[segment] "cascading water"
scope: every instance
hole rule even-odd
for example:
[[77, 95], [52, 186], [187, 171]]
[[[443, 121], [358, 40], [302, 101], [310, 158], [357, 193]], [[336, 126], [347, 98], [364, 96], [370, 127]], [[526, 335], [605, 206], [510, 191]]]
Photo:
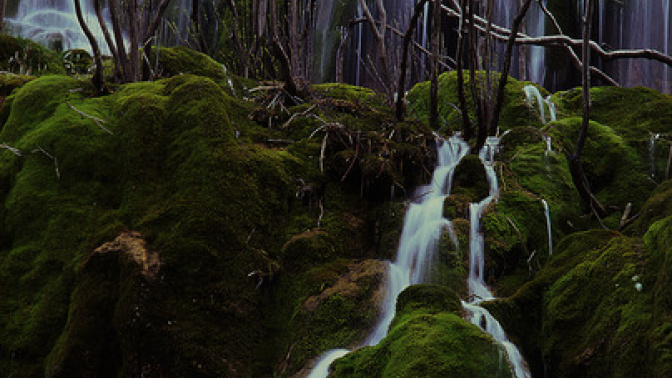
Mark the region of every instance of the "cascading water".
[[469, 294], [472, 299], [468, 302], [462, 301], [463, 307], [471, 314], [470, 321], [492, 335], [495, 340], [504, 346], [510, 364], [517, 378], [526, 378], [530, 376], [527, 366], [516, 346], [509, 341], [500, 323], [484, 308], [479, 305], [483, 301], [494, 299], [494, 296], [485, 283], [484, 278], [484, 271], [485, 263], [483, 235], [480, 230], [480, 221], [483, 211], [496, 197], [498, 193], [498, 187], [496, 174], [493, 165], [494, 156], [499, 140], [498, 138], [489, 137], [479, 156], [484, 165], [490, 187], [489, 195], [479, 203], [471, 203], [470, 208], [470, 271], [468, 281]]
[[[48, 46], [65, 50], [70, 49], [81, 49], [90, 50], [90, 44], [83, 33], [76, 17], [72, 0], [20, 0], [16, 14], [6, 19], [8, 29], [11, 33], [30, 39]], [[100, 47], [104, 54], [109, 53], [108, 47], [104, 42], [103, 34], [94, 11], [92, 0], [85, 0], [81, 2], [84, 19], [99, 42]], [[104, 19], [109, 23], [110, 17], [106, 6], [102, 11]]]
[[[389, 264], [386, 294], [378, 324], [365, 342], [364, 346], [377, 345], [386, 335], [390, 324], [395, 314], [395, 306], [398, 295], [410, 285], [421, 283], [426, 276], [442, 233], [448, 231], [457, 245], [450, 221], [443, 217], [443, 202], [450, 192], [454, 170], [459, 162], [468, 152], [469, 146], [457, 136], [447, 141], [440, 141], [437, 152], [438, 161], [430, 184], [419, 188], [415, 193], [420, 202], [410, 204], [406, 215], [395, 262]], [[473, 300], [461, 303], [469, 313], [471, 322], [481, 327], [503, 346], [512, 369], [518, 378], [525, 378], [530, 376], [525, 363], [519, 351], [507, 338], [501, 326], [488, 311], [478, 305], [483, 301], [494, 298], [484, 281], [484, 255], [483, 236], [480, 231], [480, 218], [483, 211], [498, 194], [496, 175], [493, 166], [494, 156], [498, 147], [499, 138], [489, 137], [479, 156], [484, 163], [490, 186], [489, 196], [478, 204], [471, 204], [470, 258], [469, 291]], [[337, 349], [326, 352], [318, 361], [308, 378], [322, 378], [327, 376], [332, 362], [348, 353], [346, 349]]]
[[[529, 105], [532, 107], [535, 101], [537, 103], [540, 120], [545, 124], [548, 122], [557, 120], [555, 104], [551, 101], [551, 97], [550, 95], [544, 98], [537, 87], [533, 85], [528, 85], [522, 88], [524, 93], [525, 93], [526, 99]], [[549, 115], [547, 120], [545, 107], [548, 107]]]
[[544, 209], [547, 228], [548, 240], [548, 251], [549, 255], [552, 255], [553, 250], [552, 237], [552, 231], [550, 217], [550, 212], [549, 207], [547, 203], [544, 199], [541, 199], [542, 204]]
[[[406, 214], [395, 262], [389, 263], [385, 298], [382, 307], [379, 322], [370, 335], [364, 342], [365, 347], [378, 344], [386, 335], [390, 324], [395, 314], [395, 306], [398, 295], [407, 287], [414, 284], [422, 283], [429, 269], [440, 238], [443, 232], [449, 232], [455, 242], [450, 221], [443, 217], [443, 202], [449, 194], [452, 183], [453, 173], [458, 163], [468, 152], [469, 145], [458, 137], [453, 137], [447, 141], [439, 140], [437, 150], [437, 165], [434, 171], [431, 183], [416, 190], [416, 197], [420, 202], [410, 204]], [[334, 360], [343, 356], [347, 351], [342, 349], [329, 351], [322, 356], [308, 378], [327, 377], [329, 366]]]
[[655, 156], [656, 152], [655, 149], [655, 145], [656, 141], [660, 136], [660, 134], [655, 133], [657, 134], [651, 134], [650, 139], [649, 145], [650, 163], [650, 176], [653, 180], [655, 177], [656, 171]]

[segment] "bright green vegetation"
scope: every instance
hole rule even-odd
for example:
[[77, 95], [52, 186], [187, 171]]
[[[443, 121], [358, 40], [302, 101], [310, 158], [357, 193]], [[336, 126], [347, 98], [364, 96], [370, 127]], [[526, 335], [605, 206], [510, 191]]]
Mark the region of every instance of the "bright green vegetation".
[[418, 285], [409, 287], [398, 298], [395, 320], [387, 337], [378, 345], [360, 349], [335, 362], [330, 377], [488, 377], [511, 377], [512, 373], [505, 361], [500, 358], [501, 349], [489, 335], [485, 334], [476, 326], [461, 318], [461, 305], [456, 294], [443, 286]]
[[[432, 130], [425, 126], [429, 84], [421, 83], [409, 92], [411, 118], [395, 123], [385, 98], [369, 90], [342, 84], [316, 85], [305, 103], [277, 106], [285, 99], [274, 83], [259, 84], [229, 75], [220, 63], [183, 47], [154, 49], [160, 80], [117, 86], [113, 94], [97, 98], [87, 78], [31, 72], [39, 76], [0, 75], [0, 142], [17, 150], [0, 149], [0, 371], [9, 377], [140, 376], [289, 377], [299, 372], [328, 348], [358, 348], [376, 321], [386, 266], [381, 260], [394, 258], [407, 202], [416, 186], [427, 182], [435, 160]], [[646, 89], [593, 88], [594, 109], [583, 161], [590, 187], [613, 214], [599, 221], [577, 196], [567, 165], [580, 122], [580, 91], [554, 93], [560, 120], [543, 126], [521, 90], [525, 83], [510, 80], [501, 124], [504, 135], [495, 167], [501, 192], [483, 216], [489, 283], [502, 299], [485, 304], [501, 321], [511, 339], [519, 345], [536, 377], [547, 367], [556, 377], [665, 377], [672, 374], [672, 257], [672, 184], [662, 182], [671, 114], [670, 97]], [[443, 232], [429, 285], [412, 286], [401, 294], [389, 335], [378, 346], [362, 348], [335, 363], [333, 376], [342, 377], [508, 377], [512, 375], [492, 338], [462, 318], [468, 268], [469, 204], [488, 195], [487, 181], [479, 158], [468, 156], [455, 173], [453, 191], [443, 205], [444, 214], [451, 219], [457, 245]], [[131, 229], [160, 257], [158, 274], [148, 277], [135, 256], [112, 249], [93, 251]], [[440, 103], [445, 133], [459, 129], [455, 74], [441, 75]], [[657, 177], [649, 179], [649, 139], [652, 133], [661, 134], [654, 162]], [[549, 254], [542, 199], [550, 206], [554, 252]], [[639, 217], [621, 231], [616, 231], [627, 203]], [[87, 65], [85, 57], [79, 57], [77, 70]], [[552, 151], [545, 150], [547, 136], [552, 138]], [[3, 46], [24, 42], [7, 38]]]

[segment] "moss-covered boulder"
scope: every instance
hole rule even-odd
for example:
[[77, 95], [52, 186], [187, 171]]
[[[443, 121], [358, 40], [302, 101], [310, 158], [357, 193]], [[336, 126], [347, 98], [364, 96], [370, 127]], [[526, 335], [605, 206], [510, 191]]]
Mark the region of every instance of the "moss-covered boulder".
[[[509, 76], [506, 88], [499, 126], [502, 131], [518, 126], [528, 126], [541, 127], [542, 125], [535, 107], [528, 103], [522, 88], [532, 83], [519, 81]], [[440, 75], [438, 80], [439, 84], [438, 97], [440, 123], [445, 134], [461, 131], [462, 119], [458, 97], [458, 87], [457, 74], [454, 70]], [[429, 104], [430, 82], [422, 82], [414, 86], [407, 95], [409, 115], [417, 117], [424, 122], [428, 122], [429, 116]], [[470, 118], [473, 124], [477, 124], [475, 115], [469, 75], [465, 74], [465, 95]], [[479, 82], [478, 85], [485, 86], [485, 72], [478, 72], [476, 77]], [[490, 80], [498, 82], [500, 73], [494, 73]]]
[[63, 62], [58, 53], [30, 40], [5, 34], [0, 34], [0, 70], [22, 75], [64, 74], [65, 70], [63, 66]]
[[[315, 267], [302, 274], [281, 275], [278, 287], [282, 292], [278, 294], [275, 321], [289, 323], [284, 325], [273, 323], [283, 331], [275, 334], [277, 344], [290, 349], [283, 349], [282, 362], [275, 373], [282, 376], [292, 375], [301, 369], [310, 365], [310, 360], [316, 358], [325, 351], [336, 348], [352, 348], [362, 343], [373, 327], [378, 319], [384, 289], [387, 267], [384, 262], [377, 260], [358, 261], [342, 259]], [[269, 349], [278, 346], [268, 345]], [[305, 253], [311, 253], [308, 248]]]
[[466, 155], [459, 163], [455, 169], [452, 179], [452, 193], [465, 195], [469, 198], [471, 202], [475, 203], [479, 202], [488, 196], [490, 191], [490, 186], [485, 168], [480, 158], [475, 155]]
[[451, 290], [441, 287], [421, 286], [407, 288], [400, 296], [397, 303], [397, 311], [394, 322], [387, 337], [377, 345], [360, 349], [334, 362], [329, 377], [447, 377], [511, 377], [512, 373], [501, 355], [502, 351], [489, 335], [460, 317], [461, 306], [457, 297]]
[[[588, 129], [588, 136], [582, 156], [582, 165], [590, 186], [598, 199], [607, 206], [617, 206], [623, 211], [627, 203], [632, 203], [633, 210], [638, 211], [656, 186], [647, 176], [647, 170], [636, 150], [628, 145], [622, 137], [609, 127], [595, 122], [591, 122]], [[563, 151], [573, 151], [581, 122], [581, 118], [576, 117], [563, 119], [553, 124], [551, 133], [558, 142]], [[620, 218], [620, 214], [614, 214], [614, 222]], [[611, 227], [618, 227], [613, 223]]]
[[[283, 227], [295, 191], [293, 175], [302, 166], [289, 152], [236, 143], [229, 115], [231, 99], [209, 78], [183, 75], [174, 79], [126, 85], [111, 96], [92, 98], [90, 82], [62, 76], [47, 76], [32, 81], [14, 92], [7, 101], [8, 117], [0, 133], [0, 139], [21, 153], [0, 149], [0, 236], [0, 284], [7, 293], [1, 298], [0, 347], [0, 370], [17, 377], [57, 374], [82, 376], [88, 374], [139, 375], [143, 372], [174, 376], [227, 375], [253, 376], [255, 353], [265, 333], [261, 310], [264, 299], [261, 293], [277, 273], [278, 250], [286, 239]], [[138, 290], [125, 276], [114, 257], [89, 257], [90, 252], [125, 229], [139, 230], [153, 249], [161, 252], [161, 269], [155, 283]], [[78, 353], [89, 350], [91, 359], [77, 366]], [[110, 352], [111, 363], [95, 361]], [[107, 336], [106, 344], [94, 339], [95, 334]], [[105, 314], [88, 307], [99, 303]], [[139, 302], [141, 317], [137, 320], [135, 305]], [[94, 269], [97, 260], [104, 268]], [[136, 348], [145, 345], [141, 354]]]

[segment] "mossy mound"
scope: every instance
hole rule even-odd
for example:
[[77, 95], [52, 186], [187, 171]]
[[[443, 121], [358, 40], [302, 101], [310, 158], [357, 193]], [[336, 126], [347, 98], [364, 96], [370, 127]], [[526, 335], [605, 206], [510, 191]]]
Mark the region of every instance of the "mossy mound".
[[470, 198], [470, 202], [476, 203], [481, 201], [489, 195], [490, 187], [485, 169], [481, 160], [477, 155], [466, 155], [459, 163], [454, 172], [453, 178], [452, 193], [465, 195]]
[[647, 333], [651, 326], [651, 289], [646, 282], [642, 285], [641, 280], [645, 280], [643, 266], [644, 259], [641, 241], [635, 238], [615, 237], [603, 248], [587, 251], [583, 262], [574, 267], [551, 285], [545, 295], [544, 348], [545, 359], [557, 377], [596, 376], [625, 377], [638, 376], [650, 376], [646, 371], [651, 367], [647, 351], [649, 344]]
[[665, 181], [656, 188], [656, 189], [648, 199], [641, 209], [641, 214], [631, 227], [627, 229], [626, 233], [635, 233], [639, 235], [643, 235], [653, 223], [657, 221], [672, 215], [672, 181]]
[[506, 363], [501, 357], [502, 350], [491, 338], [477, 327], [464, 320], [456, 313], [461, 308], [457, 296], [448, 289], [424, 285], [420, 287], [410, 287], [400, 295], [394, 322], [387, 337], [376, 346], [362, 348], [334, 362], [330, 377], [475, 377], [511, 377], [512, 373]]
[[[263, 299], [257, 286], [261, 277], [266, 286], [276, 272], [277, 251], [286, 239], [282, 225], [295, 192], [292, 176], [302, 166], [289, 152], [235, 144], [229, 113], [231, 100], [211, 79], [184, 75], [173, 79], [127, 85], [111, 96], [91, 99], [89, 82], [61, 76], [41, 77], [16, 90], [7, 102], [9, 115], [0, 135], [2, 141], [23, 152], [20, 157], [5, 149], [0, 150], [0, 236], [0, 286], [9, 291], [1, 299], [0, 338], [0, 369], [13, 376], [39, 376], [58, 368], [47, 364], [76, 360], [88, 336], [75, 331], [95, 329], [110, 342], [90, 350], [92, 358], [79, 366], [69, 363], [66, 375], [81, 376], [90, 371], [116, 375], [138, 375], [144, 371], [173, 376], [224, 375], [252, 376], [254, 353], [264, 333], [260, 309]], [[136, 291], [114, 259], [101, 261], [105, 269], [89, 271], [88, 255], [102, 242], [111, 240], [123, 229], [139, 229], [162, 258], [161, 275], [155, 284]], [[114, 309], [114, 317], [102, 314], [93, 326], [86, 310], [92, 303]], [[94, 355], [109, 353], [119, 364], [94, 359]], [[101, 286], [85, 283], [97, 279]], [[136, 308], [143, 316], [135, 318]]]
[[153, 48], [150, 61], [157, 70], [156, 74], [162, 77], [171, 77], [184, 74], [189, 74], [207, 77], [220, 84], [227, 93], [236, 97], [245, 95], [250, 88], [254, 86], [254, 82], [250, 80], [246, 80], [229, 73], [224, 65], [216, 61], [207, 55], [183, 46], [176, 46], [174, 47], [163, 47]]
[[[500, 130], [504, 131], [510, 128], [518, 126], [533, 126], [538, 127], [542, 126], [535, 107], [527, 103], [522, 87], [532, 83], [526, 82], [520, 82], [509, 76], [504, 96], [504, 101], [499, 124]], [[459, 110], [458, 87], [457, 74], [455, 70], [439, 75], [439, 84], [438, 97], [440, 124], [444, 133], [449, 134], [460, 131], [462, 127], [462, 117]], [[416, 85], [409, 91], [407, 98], [409, 102], [409, 115], [416, 117], [428, 124], [430, 82], [424, 82]], [[472, 124], [476, 125], [476, 118], [468, 73], [465, 70], [464, 83], [468, 109]], [[482, 71], [476, 75], [480, 86], [485, 84], [485, 75]], [[499, 73], [494, 73], [491, 79], [498, 84]]]
[[[668, 96], [651, 89], [643, 87], [629, 88], [609, 86], [591, 88], [591, 107], [590, 118], [596, 122], [609, 127], [617, 133], [628, 143], [647, 142], [651, 133], [668, 134], [672, 132], [672, 99]], [[559, 111], [564, 117], [581, 116], [583, 96], [580, 87], [569, 91], [554, 94], [553, 99], [559, 106]]]
[[24, 75], [62, 74], [66, 72], [63, 66], [63, 62], [58, 53], [27, 39], [6, 35], [8, 34], [0, 34], [0, 70]]
[[[526, 359], [533, 375], [543, 374], [545, 364], [542, 354], [544, 338], [541, 331], [544, 323], [544, 297], [549, 287], [561, 277], [585, 259], [586, 251], [603, 248], [612, 239], [621, 235], [616, 232], [604, 230], [595, 230], [574, 233], [564, 238], [557, 246], [553, 255], [532, 278], [525, 283], [510, 297], [484, 303], [483, 307], [487, 308], [501, 323], [510, 339], [520, 348]], [[533, 268], [538, 269], [538, 265], [534, 264]]]
[[10, 95], [14, 89], [18, 88], [22, 86], [36, 77], [32, 76], [20, 75], [6, 72], [4, 73], [0, 73], [0, 96], [5, 97]]
[[[592, 191], [605, 206], [616, 206], [623, 210], [628, 202], [632, 203], [633, 210], [638, 211], [656, 186], [647, 176], [647, 170], [636, 150], [628, 145], [623, 138], [616, 133], [610, 127], [591, 121], [588, 130], [588, 135], [582, 157], [582, 165]], [[573, 151], [581, 122], [581, 118], [575, 117], [563, 119], [553, 124], [551, 133], [561, 147], [563, 151], [569, 152]]]
[[74, 49], [72, 50], [68, 50], [62, 53], [62, 58], [64, 66], [68, 74], [89, 74], [94, 64], [92, 56], [85, 50], [81, 49]]

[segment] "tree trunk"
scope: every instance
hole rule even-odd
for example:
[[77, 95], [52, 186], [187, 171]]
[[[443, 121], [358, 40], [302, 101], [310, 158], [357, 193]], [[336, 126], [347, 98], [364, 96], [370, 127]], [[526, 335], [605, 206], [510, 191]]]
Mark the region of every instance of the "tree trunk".
[[6, 7], [6, 0], [0, 0], [0, 32], [4, 31], [4, 22]]
[[[464, 88], [463, 62], [464, 58], [465, 45], [466, 41], [465, 36], [467, 32], [464, 10], [461, 14], [459, 19], [458, 36], [456, 58], [456, 63], [458, 94], [463, 125], [463, 136], [465, 141], [469, 141], [473, 136], [473, 128], [469, 116], [469, 111], [466, 100]], [[466, 0], [460, 0], [460, 7], [463, 11], [464, 9], [466, 5]]]
[[74, 0], [75, 10], [76, 16], [80, 25], [92, 48], [93, 54], [94, 55], [95, 69], [92, 80], [94, 86], [98, 94], [105, 94], [109, 93], [104, 81], [103, 74], [103, 68], [101, 54], [97, 41], [83, 18], [80, 0]]
[[431, 26], [432, 24], [431, 49], [431, 73], [430, 96], [430, 116], [429, 121], [431, 129], [438, 130], [439, 126], [438, 111], [438, 64], [439, 48], [440, 28], [441, 20], [439, 0], [433, 0], [432, 17], [433, 15]]
[[[514, 20], [511, 30], [511, 34], [507, 42], [504, 65], [500, 78], [496, 97], [495, 106], [492, 117], [488, 123], [487, 132], [486, 134], [494, 133], [497, 127], [504, 99], [504, 94], [510, 70], [513, 50], [515, 40], [521, 25], [531, 4], [531, 0], [525, 0], [522, 6]], [[483, 135], [481, 138], [480, 134], [477, 143], [479, 150], [483, 145], [487, 136], [488, 135]]]
[[395, 107], [395, 116], [397, 121], [403, 121], [406, 112], [405, 105], [405, 100], [406, 74], [408, 67], [408, 62], [410, 53], [409, 51], [414, 31], [418, 21], [419, 17], [423, 12], [424, 6], [428, 0], [420, 0], [415, 6], [408, 28], [403, 38], [403, 48], [401, 60], [398, 85], [397, 86], [397, 95]]
[[581, 197], [599, 217], [603, 217], [607, 215], [607, 211], [592, 193], [583, 170], [581, 160], [582, 153], [586, 142], [588, 129], [590, 121], [590, 109], [591, 105], [590, 94], [590, 55], [591, 50], [590, 45], [590, 39], [592, 23], [592, 18], [594, 6], [594, 0], [586, 0], [585, 5], [583, 24], [582, 69], [583, 114], [582, 123], [577, 140], [574, 153], [568, 158], [572, 179]]

